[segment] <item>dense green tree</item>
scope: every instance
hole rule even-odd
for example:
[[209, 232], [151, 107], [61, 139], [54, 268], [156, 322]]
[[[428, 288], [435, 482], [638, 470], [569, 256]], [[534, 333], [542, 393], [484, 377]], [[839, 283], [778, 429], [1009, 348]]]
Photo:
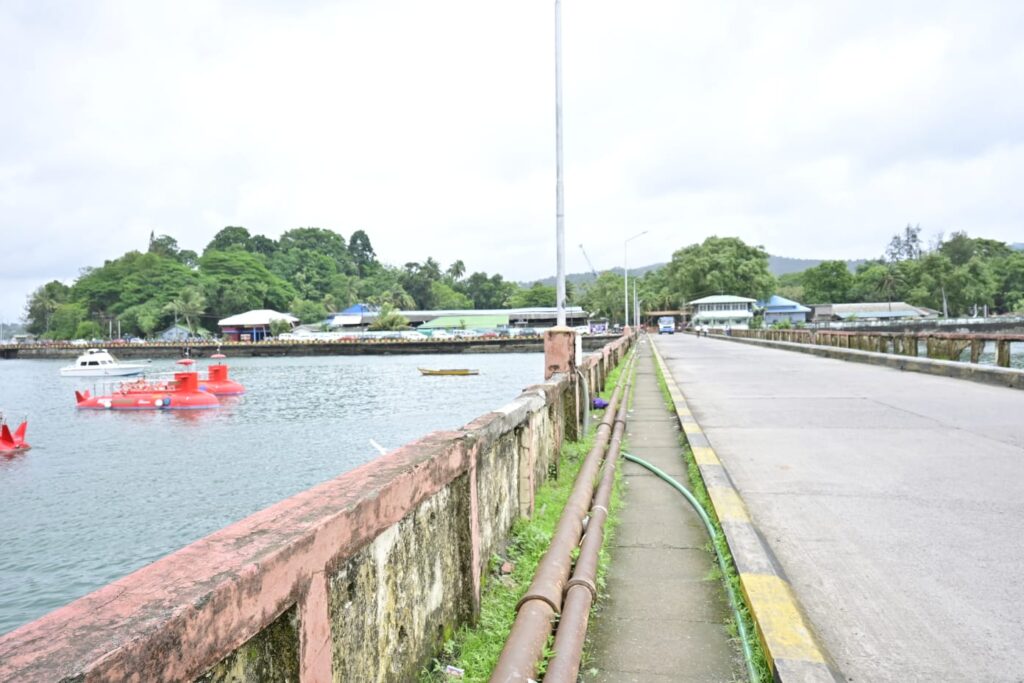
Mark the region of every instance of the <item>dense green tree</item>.
[[204, 256], [211, 251], [249, 250], [251, 237], [249, 232], [246, 228], [238, 226], [227, 226], [216, 233], [214, 237], [204, 250]]
[[348, 251], [345, 239], [339, 233], [326, 229], [313, 227], [291, 229], [283, 233], [278, 241], [277, 251], [272, 261], [271, 269], [275, 272], [284, 275], [282, 271], [276, 267], [277, 259], [283, 254], [292, 254], [297, 253], [301, 255], [318, 254], [326, 257], [333, 261], [337, 272], [342, 273], [353, 274], [357, 272]]
[[302, 323], [307, 324], [318, 323], [323, 321], [327, 315], [327, 311], [322, 303], [301, 299], [296, 299], [291, 303], [290, 312], [295, 316], [299, 318]]
[[536, 282], [530, 288], [521, 288], [512, 295], [509, 301], [509, 307], [514, 308], [541, 307], [551, 307], [556, 305], [556, 288]]
[[955, 267], [965, 265], [975, 256], [987, 260], [1007, 258], [1013, 251], [1003, 242], [981, 238], [970, 238], [966, 232], [960, 231], [953, 233], [949, 239], [943, 242], [939, 248], [939, 252], [948, 257]]
[[71, 294], [71, 288], [58, 281], [53, 280], [36, 289], [28, 298], [25, 309], [26, 331], [36, 335], [42, 335], [50, 331], [53, 315], [59, 305], [69, 301]]
[[52, 314], [50, 331], [44, 335], [49, 338], [63, 340], [76, 338], [76, 333], [79, 325], [87, 319], [87, 310], [83, 304], [71, 302], [58, 304]]
[[469, 297], [462, 293], [456, 291], [445, 282], [436, 281], [431, 284], [432, 296], [435, 307], [440, 310], [454, 310], [469, 309], [473, 308], [473, 302]]
[[475, 309], [500, 309], [509, 307], [509, 301], [518, 288], [515, 283], [506, 282], [500, 274], [489, 276], [484, 272], [476, 272], [457, 284], [456, 289], [470, 298]]
[[267, 308], [282, 311], [298, 296], [295, 288], [269, 270], [259, 256], [241, 250], [207, 251], [200, 260], [203, 290], [207, 300], [210, 313], [218, 319], [249, 310]]
[[597, 279], [586, 286], [581, 295], [581, 304], [586, 311], [596, 318], [606, 318], [612, 322], [622, 323], [624, 319], [625, 294], [623, 276], [611, 271], [605, 271], [599, 275]]
[[84, 320], [77, 325], [73, 334], [73, 338], [84, 339], [99, 339], [103, 337], [103, 332], [98, 323], [92, 320]]
[[460, 259], [455, 261], [451, 264], [446, 272], [446, 275], [450, 281], [457, 282], [462, 279], [466, 271], [464, 262]]
[[[803, 283], [802, 277], [803, 273], [788, 273], [781, 275], [777, 278], [777, 284], [775, 289], [775, 293], [782, 297], [798, 302], [809, 302]], [[845, 301], [848, 299], [836, 300], [839, 301]], [[852, 285], [852, 274], [850, 280]]]
[[643, 308], [647, 310], [677, 310], [681, 304], [680, 294], [675, 288], [668, 268], [663, 267], [646, 272], [639, 280], [639, 297], [644, 304]]
[[357, 269], [357, 273], [361, 278], [369, 275], [372, 270], [379, 266], [376, 259], [376, 255], [369, 238], [364, 230], [357, 230], [350, 236], [348, 248], [350, 256]]
[[760, 299], [766, 298], [774, 288], [775, 280], [768, 269], [768, 255], [761, 246], [748, 246], [739, 238], [711, 236], [700, 245], [695, 244], [676, 251], [667, 267], [674, 286], [687, 301], [713, 294], [729, 294]]
[[850, 294], [854, 283], [854, 279], [845, 262], [836, 260], [823, 262], [817, 266], [804, 270], [800, 275], [799, 281], [803, 288], [803, 303], [810, 304], [841, 303], [849, 301]]

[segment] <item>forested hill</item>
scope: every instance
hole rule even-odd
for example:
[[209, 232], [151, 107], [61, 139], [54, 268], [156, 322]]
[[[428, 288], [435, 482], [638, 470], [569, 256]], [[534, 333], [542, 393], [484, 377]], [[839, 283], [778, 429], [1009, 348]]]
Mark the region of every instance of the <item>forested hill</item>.
[[[824, 262], [824, 259], [801, 259], [768, 255], [768, 268], [772, 275], [778, 276], [787, 274], [800, 272], [819, 265]], [[590, 272], [581, 272], [566, 274], [567, 282], [577, 286], [589, 283], [595, 280], [594, 274]], [[663, 262], [630, 269], [630, 277], [641, 277], [649, 272], [657, 270], [668, 264]], [[847, 266], [851, 273], [856, 271], [857, 266], [865, 262], [864, 258], [855, 260], [846, 260]], [[555, 276], [551, 276], [538, 281], [542, 286], [555, 286]], [[622, 267], [611, 269], [611, 272], [622, 276]], [[526, 286], [533, 282], [519, 284]], [[1020, 245], [1023, 249], [1024, 245]]]

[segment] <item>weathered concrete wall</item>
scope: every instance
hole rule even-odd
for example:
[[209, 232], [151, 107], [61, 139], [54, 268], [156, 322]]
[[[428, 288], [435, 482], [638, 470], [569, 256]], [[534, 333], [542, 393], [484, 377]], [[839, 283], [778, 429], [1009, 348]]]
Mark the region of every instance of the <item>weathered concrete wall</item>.
[[[455, 628], [474, 619], [479, 609], [480, 589], [488, 558], [501, 547], [515, 518], [532, 513], [535, 490], [555, 467], [562, 437], [576, 420], [575, 380], [559, 375], [553, 381], [527, 388], [518, 399], [454, 432], [435, 432], [359, 468], [248, 517], [0, 639], [0, 680], [25, 681], [84, 681], [403, 681], [413, 678]], [[630, 341], [624, 338], [586, 359], [581, 371], [602, 379], [623, 356]]]

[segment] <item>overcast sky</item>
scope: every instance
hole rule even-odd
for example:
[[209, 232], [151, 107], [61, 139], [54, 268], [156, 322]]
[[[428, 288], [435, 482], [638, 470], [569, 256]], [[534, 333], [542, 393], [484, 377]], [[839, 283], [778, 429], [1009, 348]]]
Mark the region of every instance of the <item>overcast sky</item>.
[[[555, 273], [553, 0], [147, 2], [0, 0], [0, 255], [0, 321], [20, 318], [27, 294], [51, 278], [72, 282], [80, 269], [146, 246], [151, 230], [199, 253], [222, 226], [239, 225], [274, 238], [289, 228], [311, 226], [368, 233], [381, 260], [396, 265], [429, 257], [525, 281]], [[1008, 241], [1024, 241], [1024, 2], [979, 1], [731, 2], [565, 0], [563, 7], [566, 241], [568, 272], [588, 270], [579, 243], [599, 270], [623, 265], [625, 237], [649, 230], [628, 245], [631, 266], [668, 260], [674, 250], [714, 234], [740, 237], [778, 255], [813, 258], [873, 257], [906, 223], [921, 224], [925, 237], [957, 230]]]

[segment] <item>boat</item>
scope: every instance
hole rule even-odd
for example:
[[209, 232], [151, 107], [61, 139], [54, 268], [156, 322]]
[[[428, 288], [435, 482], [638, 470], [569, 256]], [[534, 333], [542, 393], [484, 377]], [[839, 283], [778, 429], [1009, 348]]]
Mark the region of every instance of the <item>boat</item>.
[[113, 377], [137, 375], [142, 373], [149, 367], [145, 364], [121, 363], [105, 349], [90, 348], [83, 354], [79, 356], [73, 365], [66, 366], [60, 369], [60, 375], [68, 377]]
[[193, 371], [175, 372], [172, 381], [152, 381], [141, 378], [130, 382], [123, 382], [108, 395], [93, 395], [87, 390], [83, 392], [75, 391], [76, 407], [80, 409], [109, 410], [182, 410], [215, 408], [219, 406], [219, 400], [215, 395], [200, 388], [198, 373]]
[[418, 368], [421, 375], [428, 376], [463, 376], [478, 375], [480, 370], [474, 369], [432, 369]]
[[[235, 396], [244, 394], [246, 390], [244, 386], [228, 377], [228, 366], [219, 362], [207, 368], [207, 376], [199, 378], [199, 388], [218, 396]], [[224, 354], [214, 354], [211, 358], [219, 360], [224, 358]]]
[[27, 427], [27, 421], [23, 421], [12, 434], [5, 420], [0, 415], [0, 453], [7, 454], [14, 454], [28, 450], [32, 447], [24, 440]]

